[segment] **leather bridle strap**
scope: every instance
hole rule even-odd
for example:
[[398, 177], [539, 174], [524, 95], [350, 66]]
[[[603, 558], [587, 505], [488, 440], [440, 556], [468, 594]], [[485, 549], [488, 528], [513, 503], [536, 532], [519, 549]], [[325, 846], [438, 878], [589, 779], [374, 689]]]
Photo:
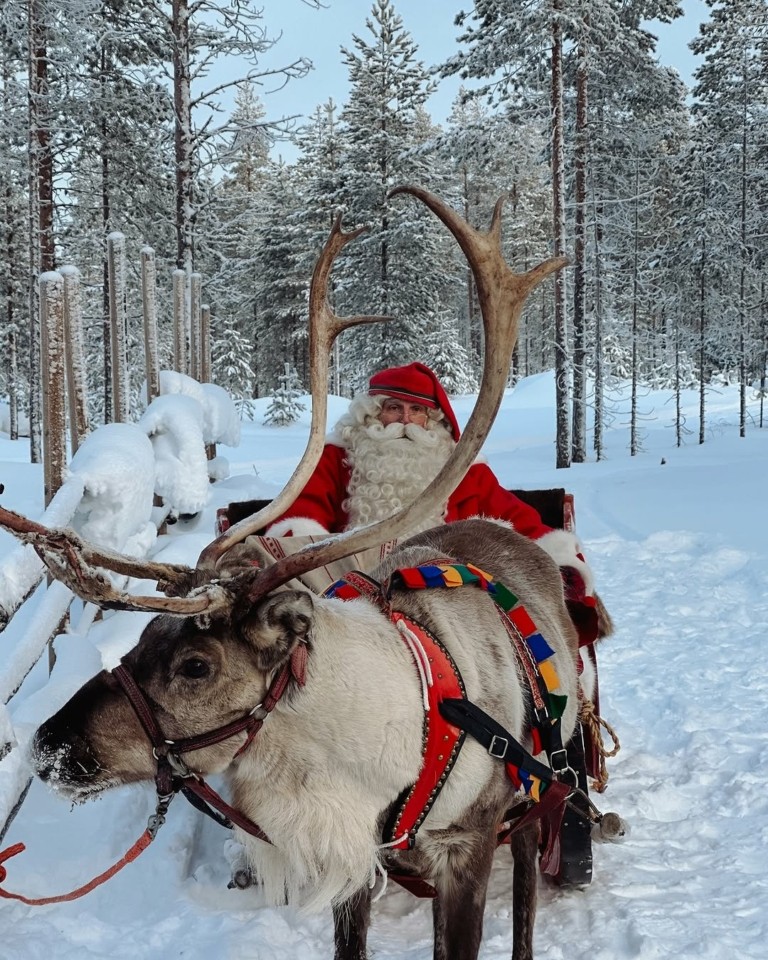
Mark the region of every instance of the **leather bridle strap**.
[[112, 671], [113, 676], [118, 680], [141, 724], [154, 748], [161, 748], [166, 742], [157, 722], [154, 714], [143, 693], [136, 683], [131, 673], [123, 664], [119, 664]]
[[262, 704], [243, 717], [203, 734], [171, 741], [165, 737], [157, 722], [155, 715], [143, 692], [128, 669], [122, 663], [111, 671], [120, 684], [153, 746], [157, 760], [171, 752], [176, 755], [187, 753], [213, 745], [244, 731], [249, 731], [246, 741], [238, 750], [234, 757], [239, 756], [261, 728], [267, 715], [272, 711], [283, 694], [291, 677], [292, 663], [288, 662], [274, 679]]
[[[251, 835], [271, 845], [271, 840], [261, 828], [246, 816], [229, 804], [201, 778], [193, 777], [185, 780], [182, 790], [188, 801], [199, 810], [215, 819], [220, 825], [231, 829], [234, 824]], [[220, 815], [214, 815], [213, 811], [206, 807], [211, 806]]]
[[223, 826], [231, 828], [233, 824], [261, 840], [271, 843], [265, 832], [254, 822], [231, 806], [198, 775], [191, 771], [181, 759], [181, 754], [211, 746], [244, 731], [248, 732], [246, 740], [233, 756], [241, 755], [261, 728], [267, 715], [272, 711], [283, 694], [291, 677], [299, 672], [292, 657], [275, 677], [262, 704], [246, 716], [203, 734], [176, 740], [166, 738], [145, 695], [126, 666], [121, 663], [111, 671], [122, 688], [150, 741], [157, 764], [155, 779], [157, 792], [160, 797], [171, 796], [180, 790], [196, 808], [210, 816]]

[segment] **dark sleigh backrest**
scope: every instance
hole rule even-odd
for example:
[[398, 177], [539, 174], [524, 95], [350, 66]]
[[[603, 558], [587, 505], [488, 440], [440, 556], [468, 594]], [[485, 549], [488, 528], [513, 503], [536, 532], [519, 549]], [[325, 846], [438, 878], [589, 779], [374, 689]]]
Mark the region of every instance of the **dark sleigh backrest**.
[[[574, 521], [573, 496], [561, 488], [550, 488], [552, 489], [528, 490], [515, 489], [510, 491], [522, 500], [536, 509], [546, 525], [554, 528], [572, 530]], [[217, 511], [216, 533], [220, 533], [241, 520], [256, 513], [270, 502], [269, 500], [250, 500], [231, 503]], [[258, 535], [263, 535], [264, 531], [260, 530]]]

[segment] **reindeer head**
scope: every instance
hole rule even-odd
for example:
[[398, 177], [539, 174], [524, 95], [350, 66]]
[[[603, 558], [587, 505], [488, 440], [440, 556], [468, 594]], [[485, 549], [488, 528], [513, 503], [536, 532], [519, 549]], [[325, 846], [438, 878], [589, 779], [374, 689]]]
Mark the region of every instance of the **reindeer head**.
[[[235, 547], [284, 512], [307, 481], [322, 453], [327, 404], [328, 360], [333, 339], [346, 327], [387, 318], [362, 316], [340, 319], [327, 306], [327, 287], [332, 263], [344, 245], [361, 232], [343, 233], [337, 219], [313, 273], [309, 303], [312, 407], [312, 422], [307, 450], [282, 493], [261, 512], [236, 524], [203, 551], [195, 568], [139, 561], [92, 547], [70, 531], [51, 531], [0, 507], [0, 525], [33, 544], [53, 574], [82, 598], [108, 608], [149, 610], [165, 614], [151, 623], [125, 661], [144, 697], [151, 702], [164, 737], [182, 739], [226, 723], [260, 703], [270, 678], [301, 641], [311, 637], [312, 601], [308, 595], [276, 592], [296, 576], [407, 533], [424, 510], [447, 500], [477, 456], [498, 410], [504, 390], [524, 300], [541, 280], [566, 264], [565, 258], [550, 259], [524, 274], [515, 274], [501, 254], [501, 200], [497, 203], [488, 232], [477, 231], [433, 195], [417, 187], [399, 187], [392, 194], [409, 193], [423, 201], [453, 233], [468, 260], [474, 276], [485, 329], [486, 354], [478, 402], [451, 458], [421, 496], [387, 520], [313, 544], [269, 567], [230, 575], [227, 557]], [[116, 783], [150, 778], [153, 771], [152, 747], [116, 678], [102, 672], [39, 730], [36, 743], [39, 774], [78, 798]], [[167, 596], [142, 597], [118, 592], [100, 571], [105, 569], [156, 582]], [[217, 743], [196, 751], [191, 763], [202, 773], [223, 769], [232, 758], [232, 745]]]
[[[165, 740], [180, 743], [207, 731], [218, 730], [251, 715], [264, 701], [272, 674], [288, 662], [299, 644], [311, 645], [314, 605], [308, 591], [278, 590], [243, 612], [234, 612], [229, 616], [157, 617], [145, 628], [136, 647], [121, 662], [141, 691]], [[115, 785], [152, 779], [158, 762], [140, 719], [117, 676], [104, 670], [91, 680], [57, 713], [38, 729], [32, 746], [37, 774], [55, 789], [77, 801]], [[246, 734], [246, 728], [185, 755], [190, 769], [203, 776], [225, 770]]]

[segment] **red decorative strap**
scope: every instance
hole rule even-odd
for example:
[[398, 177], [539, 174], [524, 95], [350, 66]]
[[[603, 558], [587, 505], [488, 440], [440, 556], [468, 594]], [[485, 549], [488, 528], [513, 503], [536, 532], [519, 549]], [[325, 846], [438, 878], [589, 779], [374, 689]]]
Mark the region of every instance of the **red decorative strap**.
[[393, 610], [389, 616], [395, 625], [400, 621], [417, 636], [428, 659], [432, 680], [427, 692], [429, 706], [425, 713], [426, 735], [420, 772], [387, 831], [389, 841], [400, 840], [392, 845], [394, 849], [409, 849], [413, 844], [416, 833], [432, 806], [457, 758], [464, 739], [463, 731], [446, 720], [440, 712], [439, 705], [443, 699], [464, 698], [465, 694], [461, 677], [447, 650], [420, 624]]

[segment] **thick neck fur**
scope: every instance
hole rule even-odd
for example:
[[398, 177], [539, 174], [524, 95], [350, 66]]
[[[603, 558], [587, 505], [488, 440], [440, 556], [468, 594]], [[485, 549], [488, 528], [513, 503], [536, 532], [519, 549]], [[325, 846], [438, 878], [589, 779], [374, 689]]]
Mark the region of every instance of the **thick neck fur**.
[[[418, 679], [408, 651], [391, 625], [366, 601], [348, 602], [316, 600], [316, 641], [310, 653], [306, 685], [286, 705], [280, 704], [231, 774], [235, 805], [256, 820], [273, 841], [274, 847], [246, 837], [247, 856], [270, 904], [298, 904], [307, 909], [321, 909], [343, 900], [368, 883], [380, 858], [379, 815], [417, 775], [420, 764], [423, 711]], [[387, 723], [383, 723], [376, 703], [385, 698]]]
[[[443, 419], [429, 419], [425, 427], [414, 424], [391, 423], [385, 426], [376, 418], [381, 398], [362, 396], [354, 400], [347, 415], [336, 425], [334, 439], [347, 449], [347, 459], [351, 469], [347, 500], [344, 505], [349, 517], [348, 528], [355, 528], [385, 519], [414, 500], [431, 482], [448, 459], [455, 445]], [[442, 503], [422, 518], [414, 533], [443, 523], [446, 504]]]

